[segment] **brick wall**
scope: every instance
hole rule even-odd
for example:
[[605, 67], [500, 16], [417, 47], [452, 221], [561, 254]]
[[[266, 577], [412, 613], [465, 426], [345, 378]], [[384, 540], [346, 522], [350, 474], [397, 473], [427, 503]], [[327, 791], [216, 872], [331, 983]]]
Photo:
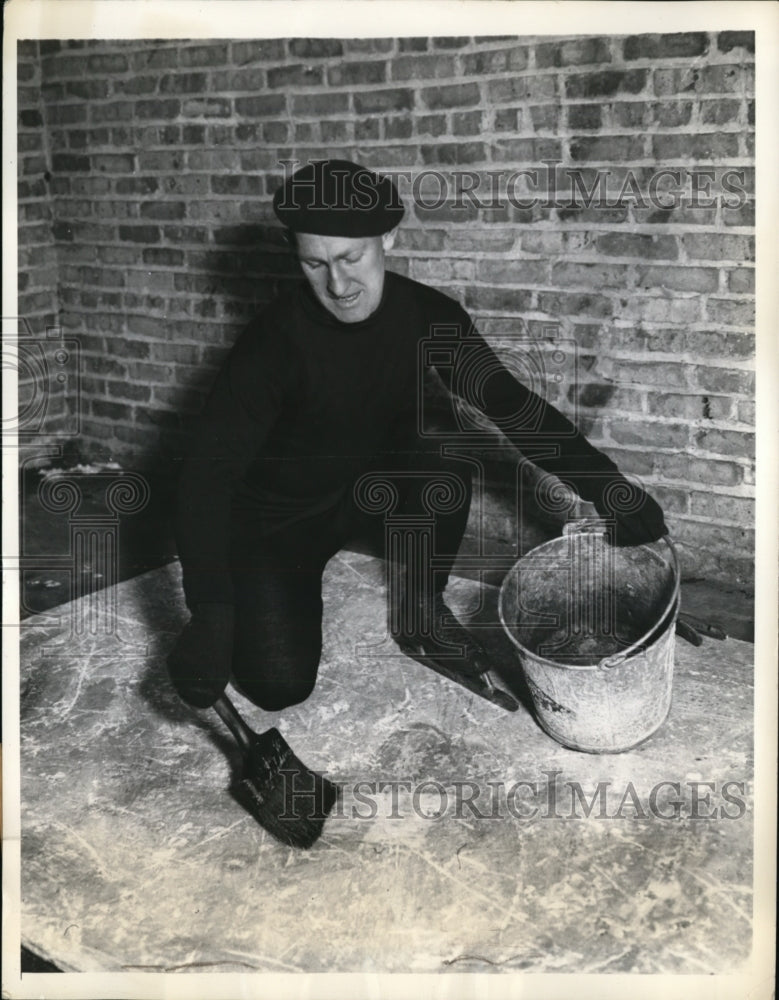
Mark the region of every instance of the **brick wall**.
[[[58, 338], [59, 308], [57, 293], [58, 270], [57, 251], [53, 238], [53, 204], [49, 189], [51, 179], [48, 131], [44, 127], [39, 42], [24, 42], [19, 45], [17, 77], [19, 108], [17, 144], [18, 160], [18, 261], [19, 267], [17, 324], [4, 324], [4, 337], [19, 337], [12, 362], [10, 345], [6, 346], [8, 360], [17, 366], [19, 377], [19, 431], [35, 427], [37, 447], [56, 444], [62, 437], [57, 433], [68, 427], [73, 402], [56, 381], [56, 364], [48, 365], [56, 348], [53, 338]], [[8, 309], [4, 309], [4, 319], [11, 320]], [[49, 446], [49, 454], [57, 453]]]
[[[22, 47], [20, 94], [24, 244], [20, 277], [29, 309], [50, 310], [52, 246], [56, 248], [59, 320], [82, 344], [85, 370], [82, 400], [83, 452], [135, 463], [176, 454], [182, 418], [199, 407], [216, 366], [250, 314], [298, 275], [271, 217], [270, 198], [282, 174], [279, 160], [340, 155], [397, 175], [409, 209], [390, 266], [460, 298], [491, 342], [511, 353], [518, 331], [535, 339], [541, 353], [555, 348], [554, 338], [575, 342], [578, 375], [543, 387], [625, 471], [642, 477], [663, 504], [689, 573], [749, 585], [753, 551], [753, 35], [723, 32], [600, 38], [283, 39], [200, 42], [46, 42]], [[521, 186], [483, 203], [497, 174], [536, 168], [535, 204], [520, 200]], [[660, 167], [678, 170], [687, 202], [698, 187], [698, 205], [646, 199]], [[599, 176], [605, 185], [606, 203], [597, 200]]]

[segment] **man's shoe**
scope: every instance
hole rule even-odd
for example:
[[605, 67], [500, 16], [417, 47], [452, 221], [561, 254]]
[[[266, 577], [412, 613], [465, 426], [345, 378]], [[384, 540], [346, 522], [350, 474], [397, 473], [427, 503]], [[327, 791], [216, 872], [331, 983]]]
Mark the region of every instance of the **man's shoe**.
[[420, 619], [429, 627], [410, 635], [402, 635], [395, 637], [399, 647], [404, 654], [432, 669], [469, 690], [509, 711], [516, 711], [519, 705], [512, 696], [500, 688], [496, 687], [490, 674], [492, 666], [487, 653], [481, 645], [457, 619], [440, 594], [435, 594], [428, 614], [424, 613], [429, 609], [421, 609]]

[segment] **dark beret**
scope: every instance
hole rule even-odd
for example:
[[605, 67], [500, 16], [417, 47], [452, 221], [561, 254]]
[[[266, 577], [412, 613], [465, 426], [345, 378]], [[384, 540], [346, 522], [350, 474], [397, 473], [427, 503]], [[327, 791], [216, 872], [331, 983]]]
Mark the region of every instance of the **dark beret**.
[[274, 212], [283, 225], [295, 232], [327, 236], [339, 236], [356, 238], [382, 235], [397, 226], [405, 212], [397, 189], [392, 180], [347, 160], [330, 159], [311, 162], [294, 173], [275, 192], [273, 203]]

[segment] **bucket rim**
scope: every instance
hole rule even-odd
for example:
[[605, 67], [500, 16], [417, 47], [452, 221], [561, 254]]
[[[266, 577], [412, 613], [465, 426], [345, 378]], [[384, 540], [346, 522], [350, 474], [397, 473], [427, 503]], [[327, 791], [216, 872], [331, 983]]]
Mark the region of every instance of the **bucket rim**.
[[[500, 622], [512, 643], [523, 654], [529, 655], [553, 667], [569, 670], [595, 670], [619, 666], [643, 645], [647, 639], [655, 633], [659, 625], [667, 619], [675, 607], [678, 614], [681, 577], [678, 556], [675, 545], [668, 534], [663, 535], [658, 541], [664, 541], [668, 545], [671, 556], [670, 565], [673, 575], [674, 583], [671, 596], [655, 623], [638, 639], [625, 649], [616, 654], [604, 658], [593, 664], [563, 664], [541, 656], [524, 646], [514, 635], [511, 627], [507, 624], [504, 607], [508, 581], [514, 571], [524, 559], [546, 547], [557, 544], [562, 538], [591, 533], [579, 531], [556, 537], [535, 547], [518, 559], [504, 577], [499, 591], [498, 608]], [[659, 558], [659, 554], [649, 546], [656, 543], [647, 543], [634, 548], [645, 549], [654, 558]]]

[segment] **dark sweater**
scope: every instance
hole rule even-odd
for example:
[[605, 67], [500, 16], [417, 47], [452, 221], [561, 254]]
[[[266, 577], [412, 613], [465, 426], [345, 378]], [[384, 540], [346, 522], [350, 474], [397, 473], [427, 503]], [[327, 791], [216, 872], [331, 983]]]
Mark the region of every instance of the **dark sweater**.
[[[221, 370], [185, 453], [178, 495], [176, 534], [188, 607], [201, 603], [233, 603], [229, 564], [232, 519], [260, 521], [267, 531], [335, 504], [403, 423], [415, 427], [423, 354], [449, 390], [461, 393], [495, 422], [518, 448], [545, 470], [561, 476], [585, 498], [600, 503], [604, 488], [619, 474], [611, 460], [590, 445], [564, 416], [516, 380], [476, 331], [468, 314], [452, 298], [411, 280], [387, 272], [381, 304], [367, 320], [343, 324], [324, 309], [307, 287], [274, 300], [238, 339]], [[434, 347], [424, 353], [420, 344], [433, 336]]]

